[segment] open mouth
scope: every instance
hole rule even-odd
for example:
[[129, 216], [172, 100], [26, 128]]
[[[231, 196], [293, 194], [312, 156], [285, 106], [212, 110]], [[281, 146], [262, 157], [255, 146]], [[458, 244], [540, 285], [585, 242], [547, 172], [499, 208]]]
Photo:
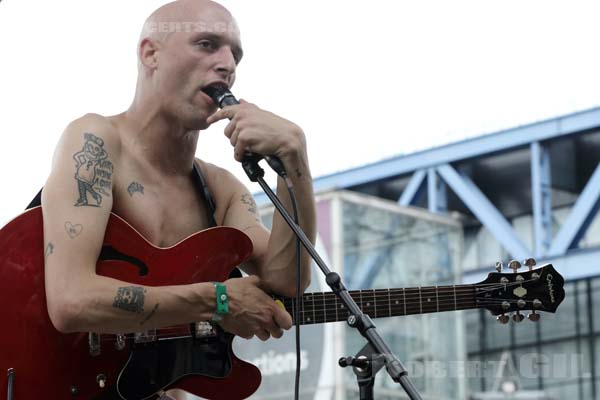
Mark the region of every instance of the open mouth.
[[228, 86], [221, 82], [216, 82], [205, 86], [201, 90], [208, 96], [212, 99], [214, 103], [219, 104], [219, 98], [224, 94], [228, 92]]

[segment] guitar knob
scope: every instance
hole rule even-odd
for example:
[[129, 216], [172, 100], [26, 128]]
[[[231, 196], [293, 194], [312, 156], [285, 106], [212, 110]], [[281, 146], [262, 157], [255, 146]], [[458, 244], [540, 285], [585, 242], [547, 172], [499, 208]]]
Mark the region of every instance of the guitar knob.
[[523, 321], [524, 317], [521, 313], [517, 311], [513, 316], [512, 318], [514, 322], [519, 323]]
[[503, 263], [501, 262], [496, 262], [495, 264], [495, 268], [498, 273], [502, 272], [503, 267]]
[[528, 315], [528, 319], [533, 322], [538, 322], [540, 319], [540, 314], [538, 314], [534, 311]]
[[106, 383], [107, 379], [106, 375], [105, 375], [101, 373], [96, 377], [99, 387], [103, 389], [104, 388], [106, 387]]
[[509, 317], [507, 315], [503, 314], [502, 314], [498, 316], [497, 317], [497, 321], [502, 324], [507, 324], [509, 321]]
[[536, 264], [536, 260], [533, 258], [528, 258], [524, 260], [523, 264], [527, 266], [529, 269], [530, 272]]
[[519, 262], [515, 260], [511, 260], [508, 265], [509, 268], [512, 269], [513, 269], [514, 273], [517, 273], [517, 271], [521, 266], [520, 262]]

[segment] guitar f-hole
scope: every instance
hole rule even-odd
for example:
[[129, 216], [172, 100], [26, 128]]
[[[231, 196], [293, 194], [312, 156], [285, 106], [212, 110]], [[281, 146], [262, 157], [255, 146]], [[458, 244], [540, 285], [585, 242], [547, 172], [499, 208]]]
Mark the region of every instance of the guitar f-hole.
[[7, 400], [13, 400], [13, 391], [15, 379], [15, 371], [13, 368], [9, 368], [7, 372], [8, 379]]

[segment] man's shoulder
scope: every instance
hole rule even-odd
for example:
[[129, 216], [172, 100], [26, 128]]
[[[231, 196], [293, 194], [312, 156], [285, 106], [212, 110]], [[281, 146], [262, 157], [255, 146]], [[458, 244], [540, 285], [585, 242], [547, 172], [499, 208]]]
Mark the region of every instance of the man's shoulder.
[[68, 127], [72, 129], [87, 130], [94, 131], [99, 134], [108, 134], [113, 135], [117, 133], [117, 127], [114, 121], [114, 117], [109, 117], [94, 113], [88, 113], [70, 122]]
[[94, 113], [88, 113], [70, 122], [64, 132], [62, 140], [64, 142], [76, 141], [80, 143], [82, 139], [86, 141], [93, 140], [97, 143], [101, 143], [101, 147], [109, 147], [115, 149], [120, 148], [120, 139], [116, 122], [114, 121], [114, 117], [109, 117]]
[[195, 159], [202, 173], [211, 189], [227, 192], [237, 192], [244, 186], [233, 173], [226, 169], [211, 163], [202, 160], [198, 158]]

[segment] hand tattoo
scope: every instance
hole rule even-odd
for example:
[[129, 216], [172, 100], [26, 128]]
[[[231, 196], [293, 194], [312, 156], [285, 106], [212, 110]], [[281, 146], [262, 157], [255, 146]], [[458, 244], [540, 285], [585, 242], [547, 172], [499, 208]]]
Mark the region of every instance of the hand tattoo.
[[45, 258], [46, 260], [48, 256], [53, 253], [54, 249], [54, 245], [50, 242], [49, 242], [46, 248], [45, 253]]
[[64, 225], [66, 231], [70, 238], [72, 239], [79, 235], [82, 231], [84, 227], [80, 224], [73, 224], [69, 221], [66, 221]]
[[149, 315], [144, 318], [140, 323], [140, 325], [142, 325], [149, 321], [154, 315], [156, 312], [159, 306], [159, 303], [157, 303], [154, 307], [152, 311], [149, 314]]
[[119, 287], [113, 303], [113, 307], [136, 313], [142, 313], [144, 310], [144, 303], [146, 290], [142, 287], [132, 286], [127, 287]]

